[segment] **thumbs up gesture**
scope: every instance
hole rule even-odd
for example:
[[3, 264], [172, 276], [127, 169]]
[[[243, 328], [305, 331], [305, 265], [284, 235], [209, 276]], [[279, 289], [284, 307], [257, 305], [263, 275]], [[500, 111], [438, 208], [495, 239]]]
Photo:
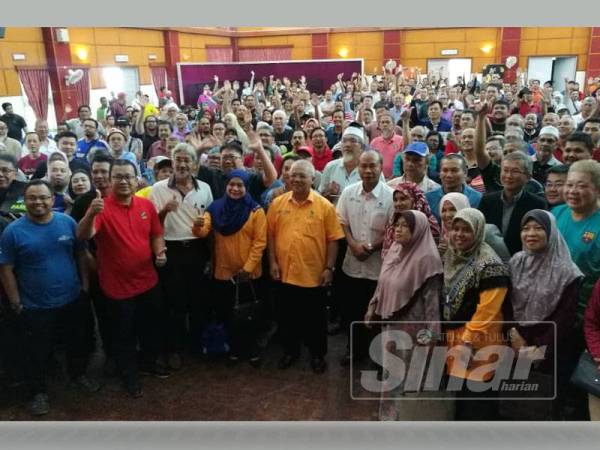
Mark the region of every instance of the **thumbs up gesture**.
[[102, 212], [104, 208], [104, 201], [102, 198], [101, 192], [98, 189], [96, 192], [96, 198], [93, 199], [90, 205], [88, 210], [91, 215], [95, 216]]
[[174, 193], [172, 199], [168, 202], [167, 203], [163, 209], [166, 212], [173, 212], [177, 210], [179, 205], [175, 194]]

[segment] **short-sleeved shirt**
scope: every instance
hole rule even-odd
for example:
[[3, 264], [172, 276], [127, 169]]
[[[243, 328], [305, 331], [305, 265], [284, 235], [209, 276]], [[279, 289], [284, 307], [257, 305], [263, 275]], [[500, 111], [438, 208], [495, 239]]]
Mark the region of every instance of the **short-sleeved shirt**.
[[275, 252], [277, 261], [280, 268], [282, 282], [297, 286], [310, 288], [319, 286], [321, 276], [326, 267], [327, 261], [327, 242], [343, 239], [344, 234], [336, 214], [335, 207], [327, 200], [314, 191], [311, 191], [306, 201], [300, 204], [293, 199], [291, 191], [274, 199], [267, 214], [268, 232], [275, 242]]
[[558, 228], [565, 240], [570, 251], [572, 259], [583, 273], [585, 277], [580, 292], [578, 304], [578, 314], [582, 316], [594, 284], [600, 277], [600, 209], [585, 219], [578, 221], [573, 220], [570, 208], [565, 204], [553, 208], [551, 212], [555, 215]]
[[154, 266], [151, 245], [151, 239], [162, 235], [163, 231], [155, 208], [151, 201], [138, 197], [133, 196], [129, 205], [119, 204], [112, 194], [104, 200], [104, 210], [95, 217], [94, 225], [96, 232], [94, 239], [97, 248], [96, 252], [100, 285], [108, 298], [118, 300], [131, 298], [147, 291], [155, 286], [158, 281], [158, 276]]
[[382, 168], [384, 176], [387, 179], [391, 178], [393, 174], [393, 166], [396, 155], [400, 153], [403, 147], [403, 138], [395, 133], [389, 140], [384, 138], [383, 135], [375, 138], [371, 141], [370, 146], [381, 154], [383, 158], [383, 168]]
[[157, 182], [152, 187], [150, 194], [150, 198], [159, 212], [175, 196], [178, 202], [179, 206], [177, 210], [168, 213], [164, 221], [164, 237], [166, 241], [175, 240], [186, 240], [197, 239], [192, 232], [193, 222], [198, 215], [204, 213], [213, 200], [212, 194], [208, 184], [193, 178], [194, 188], [185, 195], [176, 188], [174, 176], [171, 178]]
[[82, 138], [77, 141], [77, 147], [75, 157], [80, 158], [87, 158], [87, 155], [94, 149], [99, 149], [108, 150], [108, 145], [103, 140], [99, 139], [95, 139], [88, 141], [84, 138]]
[[293, 133], [293, 129], [289, 127], [286, 127], [282, 133], [280, 133], [274, 132], [274, 140], [277, 146], [284, 146], [289, 150], [291, 150], [291, 141]]
[[53, 213], [53, 217], [48, 223], [42, 224], [35, 223], [25, 216], [10, 224], [5, 230], [0, 241], [0, 264], [14, 266], [21, 303], [26, 309], [43, 309], [58, 308], [72, 302], [78, 297], [81, 288], [74, 251], [83, 249], [85, 244], [76, 240], [76, 222], [69, 216], [59, 213]]
[[[362, 180], [345, 188], [337, 204], [337, 213], [341, 224], [347, 226], [355, 240], [372, 244], [383, 240], [385, 228], [394, 213], [393, 196], [393, 190], [381, 181], [371, 192], [364, 192]], [[364, 261], [359, 261], [353, 254], [347, 247], [342, 269], [346, 275], [356, 278], [378, 280], [382, 264], [381, 251], [374, 252]]]
[[142, 134], [134, 133], [132, 131], [131, 136], [135, 138], [141, 139], [143, 146], [143, 159], [147, 159], [151, 146], [156, 142], [160, 140], [157, 134], [152, 136], [146, 133]]
[[8, 114], [9, 113], [0, 116], [0, 120], [6, 123], [8, 130], [7, 136], [20, 142], [21, 142], [23, 138], [23, 131], [27, 126], [26, 122], [24, 118], [17, 114], [12, 113]]

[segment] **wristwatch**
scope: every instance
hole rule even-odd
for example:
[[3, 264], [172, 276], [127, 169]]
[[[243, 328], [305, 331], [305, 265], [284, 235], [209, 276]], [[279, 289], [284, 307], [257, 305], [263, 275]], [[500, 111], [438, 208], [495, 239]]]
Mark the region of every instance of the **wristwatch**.
[[326, 267], [325, 270], [329, 270], [330, 271], [333, 273], [335, 272], [335, 267], [333, 266], [331, 267]]

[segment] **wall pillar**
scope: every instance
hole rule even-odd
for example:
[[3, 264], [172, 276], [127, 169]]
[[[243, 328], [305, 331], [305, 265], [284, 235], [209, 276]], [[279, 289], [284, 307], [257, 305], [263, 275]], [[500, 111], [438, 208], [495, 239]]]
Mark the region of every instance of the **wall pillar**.
[[[70, 47], [70, 43], [63, 43], [56, 41], [55, 27], [42, 27], [42, 32], [44, 43], [47, 62], [47, 66], [52, 93], [57, 123], [59, 123], [65, 118], [72, 118], [77, 117], [77, 98], [75, 86], [67, 86], [65, 83], [65, 77], [72, 66]], [[70, 107], [71, 111], [65, 114], [65, 107]]]
[[510, 69], [507, 67], [503, 78], [504, 82], [513, 83], [516, 81], [516, 75], [520, 60], [520, 48], [522, 28], [520, 27], [505, 27], [501, 29], [501, 64], [506, 64], [506, 58], [510, 56], [515, 56], [517, 59], [517, 63]]
[[312, 34], [312, 59], [329, 59], [329, 33], [318, 33], [316, 34]]
[[383, 56], [383, 60], [382, 65], [386, 64], [388, 60], [392, 60], [396, 62], [396, 64], [400, 64], [401, 50], [401, 30], [392, 30], [390, 31], [384, 31], [384, 39]]
[[600, 76], [600, 26], [591, 28], [590, 44], [588, 53], [586, 73], [586, 86], [581, 87], [584, 89], [588, 88], [587, 87], [587, 79], [590, 77], [595, 77]]
[[175, 102], [179, 104], [179, 84], [177, 74], [177, 64], [180, 60], [179, 34], [177, 31], [169, 30], [163, 31], [165, 55], [165, 64], [167, 75], [167, 80], [168, 88], [171, 92]]

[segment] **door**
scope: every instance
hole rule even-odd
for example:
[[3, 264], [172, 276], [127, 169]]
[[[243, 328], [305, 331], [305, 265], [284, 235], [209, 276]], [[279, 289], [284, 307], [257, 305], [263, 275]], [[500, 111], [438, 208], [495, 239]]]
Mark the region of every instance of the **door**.
[[109, 93], [112, 92], [116, 95], [120, 92], [125, 92], [127, 96], [127, 105], [130, 105], [135, 98], [135, 94], [139, 89], [139, 82], [138, 67], [108, 67], [103, 69], [103, 75], [106, 85], [106, 89]]
[[442, 79], [447, 77], [451, 86], [457, 83], [458, 77], [462, 77], [468, 81], [470, 79], [471, 69], [471, 59], [465, 58], [453, 58], [449, 59], [432, 59], [428, 60], [428, 72], [437, 72], [441, 70]]

